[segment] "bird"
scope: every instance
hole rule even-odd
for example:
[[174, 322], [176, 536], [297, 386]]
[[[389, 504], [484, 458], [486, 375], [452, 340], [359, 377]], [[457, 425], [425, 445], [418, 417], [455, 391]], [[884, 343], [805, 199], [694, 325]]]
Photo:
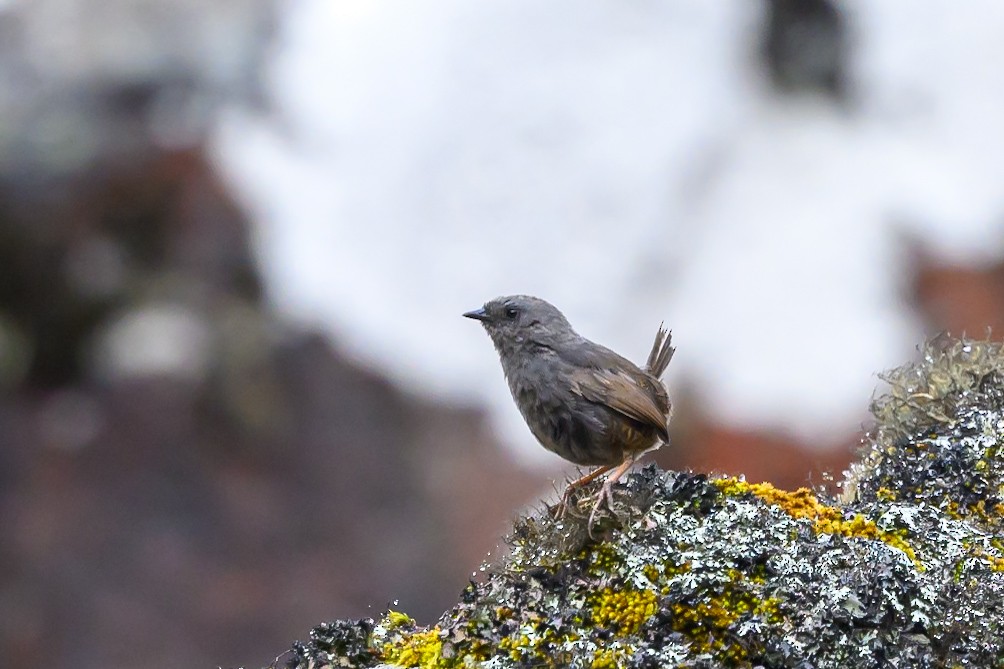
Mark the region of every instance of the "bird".
[[670, 441], [668, 429], [672, 407], [666, 388], [661, 379], [674, 353], [671, 333], [661, 323], [644, 369], [615, 352], [578, 334], [561, 311], [543, 299], [527, 295], [512, 295], [493, 299], [462, 316], [479, 321], [495, 345], [511, 394], [530, 431], [544, 448], [577, 465], [597, 468], [569, 484], [558, 507], [557, 516], [565, 515], [571, 492], [610, 471], [591, 510], [587, 528], [591, 535], [596, 514], [604, 502], [613, 511], [611, 487], [641, 455]]

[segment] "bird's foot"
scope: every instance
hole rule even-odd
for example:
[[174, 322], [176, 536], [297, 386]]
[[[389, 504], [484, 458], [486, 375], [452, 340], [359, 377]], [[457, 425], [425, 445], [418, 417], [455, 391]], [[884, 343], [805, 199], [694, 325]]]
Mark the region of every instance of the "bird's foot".
[[603, 483], [599, 492], [596, 497], [596, 500], [589, 515], [587, 526], [587, 531], [589, 538], [595, 540], [596, 538], [593, 534], [593, 528], [597, 518], [597, 514], [601, 507], [606, 501], [607, 509], [616, 516], [616, 512], [613, 506], [612, 486], [614, 481], [609, 479]]
[[592, 530], [596, 520], [597, 514], [604, 502], [607, 502], [607, 507], [612, 515], [616, 517], [617, 515], [613, 505], [613, 500], [612, 487], [624, 474], [633, 464], [637, 454], [633, 454], [624, 460], [607, 478], [604, 482], [598, 494], [594, 505], [590, 513], [587, 526], [587, 533], [591, 539], [595, 539]]
[[557, 520], [562, 520], [569, 515], [570, 509], [578, 505], [572, 503], [572, 497], [581, 486], [570, 484], [562, 494], [559, 502], [552, 507], [552, 515]]
[[555, 520], [563, 520], [568, 515], [569, 501], [568, 503], [569, 493], [567, 489], [559, 501], [550, 509], [550, 513]]
[[563, 519], [568, 513], [572, 506], [578, 506], [571, 504], [573, 494], [578, 490], [613, 468], [613, 465], [604, 465], [569, 483], [561, 497], [560, 502], [553, 507], [553, 517], [557, 520]]

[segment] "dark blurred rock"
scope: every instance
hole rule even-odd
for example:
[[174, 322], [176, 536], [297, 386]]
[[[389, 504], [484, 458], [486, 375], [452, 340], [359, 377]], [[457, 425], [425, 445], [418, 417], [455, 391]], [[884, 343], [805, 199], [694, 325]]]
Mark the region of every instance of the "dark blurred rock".
[[0, 285], [0, 320], [21, 342], [21, 359], [10, 363], [23, 372], [20, 380], [33, 387], [50, 388], [82, 380], [104, 325], [149, 303], [182, 305], [206, 317], [218, 317], [227, 306], [257, 303], [261, 291], [243, 214], [225, 192], [200, 149], [162, 150], [126, 167], [96, 171], [62, 183], [59, 195], [39, 206], [28, 206], [17, 189], [0, 190], [0, 265], [5, 268], [5, 280]]
[[[215, 3], [109, 0], [41, 0], [11, 5], [0, 11], [0, 265], [5, 270], [0, 292], [0, 383], [9, 386], [23, 381], [35, 387], [52, 387], [80, 380], [97, 328], [115, 312], [151, 299], [187, 302], [193, 298], [180, 291], [202, 291], [200, 307], [210, 309], [223, 292], [241, 299], [256, 299], [259, 288], [247, 242], [244, 218], [207, 165], [202, 146], [221, 106], [260, 104], [259, 67], [269, 44], [274, 12], [272, 0], [225, 0]], [[166, 286], [171, 280], [184, 278], [188, 286]]]
[[[0, 461], [0, 521], [8, 538], [0, 557], [0, 614], [17, 611], [18, 625], [3, 625], [0, 651], [27, 664], [84, 667], [132, 666], [139, 655], [146, 667], [233, 664], [285, 643], [308, 621], [386, 606], [393, 596], [429, 619], [440, 612], [489, 550], [502, 523], [542, 481], [520, 473], [497, 446], [480, 411], [446, 408], [404, 394], [378, 375], [347, 361], [323, 337], [285, 330], [258, 299], [255, 275], [249, 271], [245, 224], [212, 184], [203, 162], [195, 160], [180, 189], [165, 189], [188, 202], [193, 190], [217, 194], [192, 211], [235, 213], [206, 217], [201, 224], [164, 223], [162, 240], [132, 261], [135, 271], [204, 322], [210, 337], [199, 374], [124, 367], [94, 377], [85, 366], [70, 374], [43, 376], [38, 370], [0, 403]], [[138, 307], [130, 301], [147, 295], [139, 288], [122, 292], [114, 307], [98, 312], [92, 331], [99, 334]], [[11, 314], [49, 313], [45, 305], [19, 294], [19, 311], [2, 302]], [[60, 333], [52, 351], [85, 346], [89, 336]], [[135, 189], [149, 190], [139, 173], [117, 202], [130, 202]], [[165, 194], [162, 209], [176, 211], [179, 202]]]
[[846, 21], [838, 6], [830, 0], [768, 0], [766, 21], [761, 49], [771, 81], [777, 90], [785, 93], [811, 91], [820, 92], [842, 100], [847, 92], [848, 41]]
[[408, 395], [347, 358], [321, 336], [289, 329], [268, 309], [250, 242], [248, 221], [211, 166], [204, 140], [221, 105], [260, 105], [257, 78], [272, 19], [272, 0], [226, 0], [220, 3], [40, 0], [0, 10], [0, 431], [0, 655], [9, 666], [96, 668], [236, 665], [281, 646], [312, 621], [386, 607], [392, 595], [429, 620], [441, 611], [494, 544], [498, 529], [540, 480], [519, 472], [500, 450], [479, 410], [446, 407]]
[[0, 638], [7, 656], [58, 666], [130, 666], [137, 654], [148, 654], [143, 666], [240, 663], [251, 649], [285, 644], [307, 621], [386, 606], [393, 596], [429, 620], [442, 610], [489, 549], [502, 523], [529, 494], [534, 479], [520, 476], [496, 446], [479, 412], [439, 407], [401, 394], [383, 379], [344, 361], [321, 338], [298, 335], [276, 344], [267, 362], [271, 395], [277, 400], [268, 430], [256, 430], [230, 418], [208, 386], [177, 379], [148, 378], [74, 390], [101, 409], [104, 419], [93, 444], [72, 450], [52, 448], [45, 434], [48, 423], [33, 421], [42, 404], [22, 397], [4, 406], [0, 433], [15, 437], [5, 444], [0, 518], [7, 540], [0, 556], [0, 611], [28, 607]]

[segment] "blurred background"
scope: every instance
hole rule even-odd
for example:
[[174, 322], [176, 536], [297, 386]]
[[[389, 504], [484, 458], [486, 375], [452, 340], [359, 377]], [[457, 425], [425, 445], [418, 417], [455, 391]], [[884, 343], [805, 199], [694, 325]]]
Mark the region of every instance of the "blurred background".
[[500, 294], [534, 293], [558, 304], [581, 333], [643, 361], [660, 320], [672, 327], [678, 352], [667, 375], [676, 407], [672, 445], [655, 456], [662, 466], [734, 473], [791, 487], [839, 478], [861, 434], [879, 371], [909, 360], [921, 340], [944, 330], [982, 336], [1004, 318], [1004, 72], [996, 61], [1004, 43], [1004, 4], [973, 0], [962, 13], [948, 0], [721, 0], [394, 1], [390, 0], [0, 0], [0, 654], [10, 666], [97, 668], [264, 665], [321, 620], [378, 615], [390, 603], [429, 624], [452, 603], [519, 511], [549, 497], [572, 468], [536, 445], [513, 407], [491, 344], [478, 325], [459, 315]]

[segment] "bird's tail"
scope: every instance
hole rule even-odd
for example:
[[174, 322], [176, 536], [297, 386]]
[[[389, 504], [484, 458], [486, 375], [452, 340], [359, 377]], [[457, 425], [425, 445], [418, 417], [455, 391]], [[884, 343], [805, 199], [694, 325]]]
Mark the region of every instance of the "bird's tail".
[[671, 331], [665, 329], [661, 323], [646, 365], [647, 371], [657, 378], [661, 378], [673, 356], [675, 352], [675, 348], [671, 346], [672, 336]]

